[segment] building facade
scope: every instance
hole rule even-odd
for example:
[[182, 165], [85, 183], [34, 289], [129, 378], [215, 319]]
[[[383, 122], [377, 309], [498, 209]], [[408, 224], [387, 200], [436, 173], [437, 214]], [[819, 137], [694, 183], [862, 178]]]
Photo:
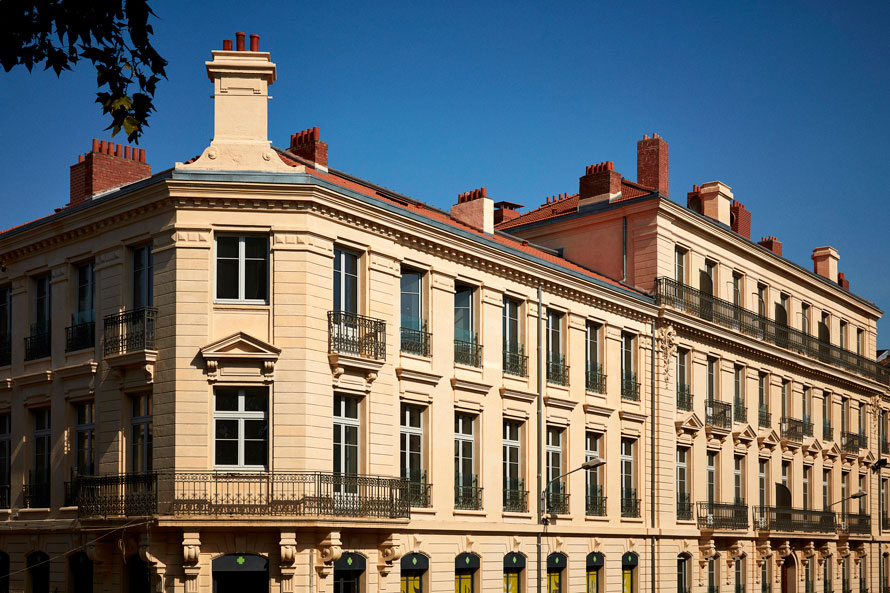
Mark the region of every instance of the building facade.
[[886, 425], [889, 367], [875, 363], [877, 307], [850, 293], [831, 247], [814, 251], [815, 273], [782, 259], [778, 239], [750, 242], [750, 215], [718, 181], [693, 190], [685, 208], [668, 199], [667, 144], [658, 136], [638, 143], [638, 182], [623, 179], [609, 162], [588, 167], [575, 196], [560, 196], [523, 215], [518, 204], [492, 201], [484, 188], [463, 193], [449, 214], [328, 167], [328, 148], [315, 128], [293, 135], [288, 149], [272, 148], [267, 138], [267, 90], [277, 73], [269, 55], [240, 33], [206, 64], [214, 86], [215, 138], [201, 156], [152, 176], [143, 152], [98, 141], [71, 169], [71, 202], [55, 215], [0, 233], [0, 498], [0, 591], [331, 592], [374, 591], [616, 591], [873, 591], [888, 584]]

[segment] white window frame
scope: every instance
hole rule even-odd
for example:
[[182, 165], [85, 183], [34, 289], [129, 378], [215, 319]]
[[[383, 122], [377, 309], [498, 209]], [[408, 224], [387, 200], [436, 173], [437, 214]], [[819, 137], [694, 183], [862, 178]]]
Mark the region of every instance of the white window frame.
[[[87, 262], [76, 266], [75, 309], [73, 316], [73, 325], [77, 325], [94, 321], [95, 312], [95, 285], [94, 262]], [[81, 300], [81, 289], [84, 288], [84, 301]]]
[[[260, 233], [226, 233], [215, 234], [214, 243], [214, 302], [221, 304], [254, 304], [265, 305], [269, 303], [270, 292], [271, 260], [269, 235]], [[246, 264], [247, 260], [245, 242], [246, 238], [260, 238], [266, 241], [265, 260], [266, 275], [265, 280], [266, 299], [251, 299], [245, 298], [245, 284]], [[220, 238], [237, 238], [239, 254], [237, 259], [238, 265], [238, 298], [224, 298], [218, 296], [218, 280], [220, 256], [218, 243]], [[233, 258], [224, 258], [228, 261]]]
[[[153, 471], [153, 403], [151, 394], [137, 394], [131, 398], [131, 438], [129, 459], [132, 471], [136, 471], [136, 451], [137, 433], [141, 433], [143, 447], [139, 461], [140, 473], [149, 473]], [[150, 440], [148, 434], [152, 435]]]
[[[591, 431], [587, 431], [585, 437], [585, 461], [589, 461], [596, 458], [602, 458], [601, 452], [602, 440], [603, 434]], [[586, 478], [586, 491], [589, 497], [596, 495], [595, 489], [598, 488], [605, 492], [605, 487], [603, 481], [603, 476], [599, 466], [591, 469], [585, 470]]]
[[546, 430], [546, 442], [545, 446], [546, 464], [545, 466], [547, 471], [546, 475], [547, 483], [551, 484], [551, 488], [558, 486], [563, 487], [565, 483], [561, 480], [553, 481], [563, 474], [565, 458], [563, 449], [564, 433], [564, 429], [552, 426], [548, 426]]
[[[477, 477], [477, 483], [478, 479], [475, 440], [475, 424], [476, 418], [469, 414], [462, 412], [456, 412], [455, 421], [456, 425], [454, 433], [454, 440], [458, 443], [470, 443], [470, 456], [468, 458], [463, 455], [463, 446], [458, 447], [460, 454], [454, 459], [459, 462], [457, 467], [462, 467], [464, 460], [469, 459], [473, 472], [470, 477]], [[459, 482], [458, 475], [454, 475], [455, 484], [463, 486], [466, 483]], [[466, 426], [469, 430], [468, 433], [463, 430]]]
[[[256, 388], [237, 388], [238, 410], [234, 411], [222, 411], [216, 410], [216, 393], [214, 393], [213, 428], [214, 458], [214, 469], [245, 471], [266, 471], [271, 453], [270, 444], [271, 422], [269, 416], [270, 405], [268, 389], [265, 394], [267, 402], [265, 411], [245, 411], [244, 406], [246, 391]], [[264, 420], [267, 426], [266, 443], [266, 465], [248, 465], [244, 463], [244, 450], [245, 440], [244, 424], [245, 420]], [[233, 465], [216, 463], [216, 420], [238, 420], [238, 463]]]
[[517, 353], [521, 350], [523, 346], [521, 323], [521, 309], [522, 303], [518, 300], [506, 295], [503, 300], [503, 344], [505, 349], [515, 348]]
[[[415, 469], [422, 474], [424, 467], [424, 445], [423, 424], [424, 408], [420, 406], [402, 403], [400, 407], [400, 461], [402, 477], [406, 479], [411, 479], [410, 471]], [[405, 461], [410, 459], [414, 454], [418, 456], [420, 460], [420, 466], [416, 468], [411, 467], [410, 461], [408, 461], [408, 467], [405, 466]], [[419, 447], [419, 451], [412, 451], [410, 443], [412, 435], [418, 437]], [[412, 412], [416, 412], [419, 422], [419, 426], [411, 426], [410, 421]], [[407, 469], [409, 474], [405, 475]]]
[[[517, 420], [509, 420], [504, 420], [503, 429], [502, 456], [503, 454], [503, 477], [505, 481], [504, 488], [507, 488], [506, 480], [511, 479], [517, 480], [517, 484], [522, 478], [522, 460], [521, 437], [522, 423]], [[515, 462], [510, 459], [510, 453], [515, 451], [516, 458]], [[515, 428], [515, 437], [510, 434]]]

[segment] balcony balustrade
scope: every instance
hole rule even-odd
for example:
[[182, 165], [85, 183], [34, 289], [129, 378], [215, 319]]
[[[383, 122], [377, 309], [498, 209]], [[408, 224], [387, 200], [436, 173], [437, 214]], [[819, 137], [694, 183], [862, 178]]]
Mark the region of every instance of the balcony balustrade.
[[746, 335], [860, 374], [885, 384], [890, 380], [890, 368], [847, 350], [819, 340], [815, 337], [747, 310], [728, 301], [714, 297], [670, 278], [661, 277], [657, 279], [656, 294], [656, 304], [669, 306]]
[[344, 311], [328, 311], [329, 339], [329, 352], [349, 355], [376, 360], [385, 360], [386, 354], [386, 323], [381, 320], [375, 319]]
[[104, 318], [104, 355], [108, 356], [155, 349], [155, 329], [157, 313], [155, 308], [144, 307], [110, 315]]
[[637, 381], [636, 373], [626, 373], [622, 375], [621, 386], [621, 398], [630, 401], [640, 401], [640, 385]]
[[566, 491], [566, 485], [561, 482], [551, 483], [550, 487], [545, 493], [545, 508], [547, 513], [551, 515], [565, 515], [569, 513], [569, 502], [570, 496]]
[[732, 407], [730, 403], [713, 400], [707, 400], [705, 407], [705, 422], [706, 426], [714, 427], [724, 429], [732, 429]]
[[503, 373], [518, 377], [528, 377], [528, 357], [524, 352], [524, 345], [516, 344], [509, 345], [504, 343], [503, 358]]
[[82, 518], [152, 516], [158, 512], [158, 475], [153, 473], [129, 474], [98, 476], [78, 476], [66, 484], [66, 506], [78, 506], [78, 515]]
[[70, 352], [95, 347], [95, 321], [90, 321], [81, 323], [66, 327], [66, 344], [65, 351]]
[[677, 408], [681, 411], [692, 411], [693, 405], [693, 395], [691, 392], [691, 386], [684, 384], [679, 384], [677, 387]]
[[570, 367], [565, 364], [565, 357], [561, 355], [549, 357], [546, 366], [546, 372], [547, 382], [554, 385], [565, 386], [569, 386], [569, 373]]
[[454, 363], [477, 368], [482, 366], [482, 346], [475, 339], [471, 341], [454, 340]]
[[838, 531], [842, 533], [864, 535], [869, 535], [871, 532], [871, 526], [870, 515], [861, 513], [841, 513], [838, 522]]
[[710, 502], [697, 502], [698, 510], [698, 528], [704, 530], [746, 530], [748, 527], [748, 506], [745, 504], [737, 504]]
[[588, 366], [586, 373], [585, 387], [587, 392], [602, 394], [606, 392], [606, 381], [607, 377], [603, 372], [602, 365], [598, 364], [594, 366]]
[[677, 520], [691, 520], [693, 516], [693, 506], [690, 493], [686, 492], [678, 492], [677, 499]]
[[523, 513], [528, 511], [528, 491], [525, 487], [523, 479], [510, 478], [505, 480], [503, 496], [503, 510], [506, 512], [521, 512]]
[[39, 326], [32, 323], [29, 337], [25, 337], [25, 360], [28, 361], [47, 357], [51, 355], [51, 328], [48, 326]]
[[427, 508], [431, 506], [431, 498], [432, 484], [428, 483], [425, 470], [404, 470], [402, 473], [402, 478], [408, 481], [407, 490], [407, 494], [409, 501], [409, 506], [417, 508]]
[[834, 435], [833, 428], [829, 422], [823, 422], [823, 441], [830, 442], [834, 440]]
[[758, 408], [758, 426], [761, 428], [771, 428], [771, 414], [766, 406], [760, 405]]
[[46, 482], [32, 482], [23, 486], [24, 508], [49, 508], [51, 503], [51, 492], [50, 483]]
[[8, 334], [0, 334], [0, 366], [6, 366], [11, 364], [11, 336]]
[[455, 483], [454, 488], [455, 492], [454, 501], [454, 508], [464, 510], [482, 510], [482, 494], [483, 488], [478, 486], [478, 477], [475, 475], [463, 475], [459, 474], [455, 476]]
[[603, 490], [602, 486], [590, 486], [586, 495], [585, 508], [585, 512], [586, 516], [590, 516], [601, 517], [606, 516], [607, 505], [607, 497], [603, 496]]
[[802, 426], [803, 436], [806, 437], [814, 437], [814, 427], [808, 416], [804, 416], [802, 420], [803, 424]]
[[424, 357], [430, 357], [430, 349], [432, 334], [422, 329], [414, 329], [406, 327], [400, 327], [400, 351], [404, 353]]
[[841, 449], [843, 453], [858, 454], [860, 447], [860, 442], [859, 433], [849, 432], [845, 431], [841, 433]]
[[747, 408], [744, 403], [744, 401], [739, 398], [735, 398], [733, 404], [733, 418], [734, 422], [743, 423], [747, 423]]
[[795, 418], [787, 417], [782, 417], [780, 422], [781, 426], [781, 438], [785, 440], [797, 443], [802, 443], [804, 434], [803, 425], [803, 421]]
[[637, 497], [637, 493], [636, 489], [626, 489], [622, 488], [621, 507], [621, 517], [626, 518], [639, 518], [640, 514], [641, 500]]
[[832, 511], [780, 507], [756, 506], [754, 510], [754, 521], [755, 529], [765, 531], [820, 533], [834, 533], [836, 529], [836, 514]]

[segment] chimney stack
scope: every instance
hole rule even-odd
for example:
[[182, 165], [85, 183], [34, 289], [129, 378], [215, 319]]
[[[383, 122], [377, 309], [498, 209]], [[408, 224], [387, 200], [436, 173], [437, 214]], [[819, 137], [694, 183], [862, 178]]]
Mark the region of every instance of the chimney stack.
[[145, 150], [93, 139], [91, 151], [78, 156], [78, 162], [70, 167], [70, 194], [68, 207], [78, 205], [87, 201], [93, 196], [111, 189], [132, 183], [151, 176], [151, 167], [145, 161]]
[[844, 272], [840, 272], [838, 275], [837, 281], [841, 288], [847, 291], [849, 291], [850, 282], [845, 278]]
[[719, 181], [712, 181], [704, 184], [698, 188], [698, 196], [701, 206], [701, 214], [711, 218], [729, 227], [731, 224], [731, 212], [730, 207], [733, 201], [733, 195], [730, 187]]
[[328, 172], [328, 145], [320, 140], [319, 128], [316, 127], [302, 131], [296, 134], [291, 135], [290, 144], [290, 152], [304, 159], [315, 163], [316, 169]]
[[824, 246], [813, 249], [812, 257], [814, 264], [814, 273], [824, 277], [834, 282], [838, 280], [838, 266], [839, 256], [837, 250], [829, 246]]
[[523, 206], [523, 205], [507, 201], [501, 201], [494, 204], [494, 223], [495, 225], [515, 219], [521, 215], [519, 211]]
[[637, 143], [637, 182], [642, 185], [656, 189], [662, 195], [668, 198], [669, 186], [669, 173], [668, 144], [657, 133], [653, 133], [651, 138], [647, 135]]
[[494, 215], [493, 200], [487, 196], [486, 188], [482, 187], [459, 195], [457, 204], [452, 206], [450, 213], [453, 218], [487, 234], [494, 234]]
[[614, 162], [607, 161], [586, 167], [585, 175], [579, 179], [579, 210], [584, 206], [604, 202], [609, 202], [621, 193], [621, 174], [614, 170]]
[[733, 200], [730, 206], [730, 226], [732, 230], [741, 236], [750, 240], [751, 236], [751, 213], [747, 211], [744, 205], [738, 201]]
[[782, 257], [782, 243], [774, 236], [767, 237], [763, 237], [758, 243], [760, 245], [778, 255]]

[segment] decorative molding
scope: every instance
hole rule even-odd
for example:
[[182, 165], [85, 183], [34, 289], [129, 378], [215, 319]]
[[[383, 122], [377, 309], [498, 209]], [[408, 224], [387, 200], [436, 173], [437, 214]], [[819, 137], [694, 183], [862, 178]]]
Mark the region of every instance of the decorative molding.
[[329, 353], [328, 360], [332, 370], [332, 381], [334, 389], [364, 395], [370, 393], [371, 385], [377, 378], [378, 374], [384, 363], [382, 360], [376, 360], [340, 353]]
[[274, 367], [279, 357], [281, 350], [273, 345], [242, 332], [238, 332], [227, 337], [202, 347], [199, 352], [205, 363], [205, 372], [208, 382], [212, 383], [229, 381], [234, 382], [254, 381], [268, 384], [274, 382]]
[[12, 380], [13, 384], [18, 387], [22, 387], [52, 382], [53, 378], [53, 370], [44, 370], [34, 373], [13, 377]]

